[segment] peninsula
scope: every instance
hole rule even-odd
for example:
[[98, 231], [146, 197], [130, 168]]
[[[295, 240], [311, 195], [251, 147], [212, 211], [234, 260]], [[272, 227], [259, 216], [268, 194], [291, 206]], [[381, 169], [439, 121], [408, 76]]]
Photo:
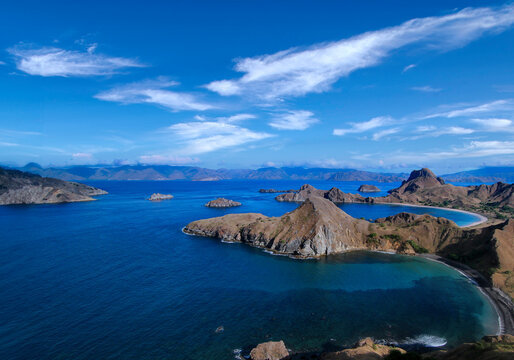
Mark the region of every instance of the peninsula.
[[91, 196], [105, 195], [106, 191], [90, 186], [74, 182], [70, 182], [52, 178], [48, 178], [33, 174], [16, 170], [11, 170], [0, 168], [0, 205], [29, 204], [45, 204], [74, 202], [89, 201], [96, 200]]

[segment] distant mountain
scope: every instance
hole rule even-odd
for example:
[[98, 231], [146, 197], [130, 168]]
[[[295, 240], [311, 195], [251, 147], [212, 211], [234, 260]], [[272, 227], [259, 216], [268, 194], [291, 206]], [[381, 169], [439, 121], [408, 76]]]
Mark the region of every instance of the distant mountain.
[[514, 165], [509, 167], [484, 167], [479, 169], [467, 171], [459, 172], [451, 174], [443, 175], [442, 178], [447, 181], [452, 182], [477, 183], [495, 182], [499, 182], [514, 183]]
[[250, 169], [211, 169], [189, 166], [147, 165], [134, 165], [112, 166], [103, 165], [42, 168], [39, 164], [30, 163], [18, 170], [21, 170], [47, 177], [51, 177], [69, 181], [100, 180], [186, 180], [199, 181], [236, 180], [316, 180], [351, 181], [401, 182], [407, 178], [409, 174], [379, 173], [349, 169], [337, 169], [290, 167], [277, 168], [273, 167], [262, 168], [254, 170]]

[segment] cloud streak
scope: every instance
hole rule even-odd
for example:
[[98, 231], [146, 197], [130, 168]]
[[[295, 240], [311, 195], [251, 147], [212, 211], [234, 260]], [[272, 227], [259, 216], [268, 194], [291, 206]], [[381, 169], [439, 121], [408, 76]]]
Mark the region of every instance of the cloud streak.
[[146, 66], [136, 60], [122, 57], [114, 57], [95, 53], [96, 46], [92, 46], [86, 51], [80, 51], [68, 50], [52, 47], [45, 47], [37, 49], [24, 49], [20, 47], [15, 47], [7, 50], [9, 53], [15, 57], [17, 69], [31, 75], [36, 75], [46, 77], [58, 76], [61, 77], [77, 77], [100, 76], [112, 75], [118, 73], [123, 69]]
[[221, 95], [255, 95], [263, 99], [272, 100], [288, 96], [301, 96], [311, 92], [318, 93], [327, 91], [337, 80], [350, 74], [356, 70], [378, 65], [394, 51], [413, 44], [421, 45], [431, 49], [446, 50], [460, 47], [486, 34], [497, 33], [509, 28], [514, 22], [514, 5], [509, 4], [498, 8], [467, 8], [455, 13], [443, 16], [412, 19], [400, 25], [366, 33], [335, 42], [317, 44], [304, 49], [294, 48], [278, 52], [274, 54], [240, 59], [236, 61], [235, 70], [244, 74], [241, 78], [216, 81], [207, 84], [206, 88]]
[[319, 122], [312, 112], [304, 110], [294, 110], [275, 116], [269, 124], [272, 127], [281, 130], [304, 130], [308, 128], [314, 124]]
[[393, 123], [394, 119], [388, 116], [379, 116], [364, 122], [350, 123], [351, 127], [343, 129], [333, 129], [333, 135], [339, 136], [343, 136], [352, 133], [360, 133], [368, 131], [377, 128], [389, 125]]
[[155, 81], [145, 81], [117, 87], [107, 91], [95, 95], [95, 98], [106, 101], [116, 102], [124, 104], [136, 104], [147, 103], [161, 106], [173, 111], [190, 110], [203, 111], [215, 108], [213, 105], [200, 101], [194, 94], [179, 92], [168, 90], [169, 87], [178, 86], [177, 82], [164, 79], [160, 79]]
[[191, 122], [174, 124], [165, 129], [164, 132], [176, 135], [180, 138], [185, 146], [182, 152], [186, 154], [191, 155], [206, 153], [226, 148], [242, 145], [247, 143], [262, 140], [274, 136], [264, 132], [256, 132], [251, 130], [231, 123], [210, 121], [203, 121], [201, 122]]

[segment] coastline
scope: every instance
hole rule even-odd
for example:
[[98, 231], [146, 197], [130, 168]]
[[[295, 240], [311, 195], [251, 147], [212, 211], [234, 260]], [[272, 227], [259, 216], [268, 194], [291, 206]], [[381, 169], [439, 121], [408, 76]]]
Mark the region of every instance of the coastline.
[[379, 204], [386, 204], [404, 206], [427, 208], [439, 209], [444, 210], [458, 212], [466, 214], [475, 216], [479, 218], [480, 219], [474, 222], [463, 226], [459, 226], [459, 227], [464, 228], [475, 226], [486, 222], [489, 220], [486, 216], [473, 212], [459, 209], [455, 209], [451, 208], [424, 205], [405, 203], [376, 203]]
[[499, 327], [498, 335], [509, 334], [514, 335], [514, 305], [509, 296], [497, 288], [493, 287], [485, 277], [477, 271], [464, 264], [433, 254], [420, 254], [419, 256], [429, 260], [441, 263], [457, 271], [474, 283], [477, 288], [481, 291], [490, 302], [498, 315]]

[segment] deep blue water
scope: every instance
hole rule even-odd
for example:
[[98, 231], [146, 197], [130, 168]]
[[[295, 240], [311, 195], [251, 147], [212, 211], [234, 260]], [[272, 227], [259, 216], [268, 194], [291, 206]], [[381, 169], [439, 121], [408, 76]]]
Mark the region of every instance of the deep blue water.
[[[297, 204], [276, 202], [273, 194], [259, 194], [258, 188], [298, 188], [302, 182], [94, 182], [111, 193], [94, 202], [66, 204], [0, 207], [0, 359], [233, 359], [233, 349], [243, 349], [243, 353], [259, 342], [282, 339], [294, 350], [328, 349], [349, 344], [364, 336], [399, 342], [448, 342], [449, 346], [497, 331], [497, 317], [487, 300], [466, 278], [446, 266], [415, 257], [365, 252], [358, 252], [316, 260], [297, 260], [268, 254], [241, 244], [226, 244], [214, 239], [187, 236], [180, 231], [189, 221], [234, 212], [260, 212], [266, 215], [278, 216], [295, 208]], [[402, 207], [355, 205], [346, 205], [343, 209], [355, 217], [376, 218], [402, 211]], [[225, 210], [205, 208], [203, 204], [219, 195], [243, 202], [243, 206]], [[470, 215], [435, 209], [435, 215], [448, 217], [462, 224], [475, 221]], [[339, 187], [346, 191], [355, 191], [359, 183], [310, 183], [320, 188]], [[154, 192], [172, 193], [176, 197], [171, 201], [149, 202], [144, 199]], [[378, 184], [385, 191], [398, 184]], [[217, 326], [224, 326], [224, 332], [215, 334]], [[434, 209], [412, 208], [416, 213]]]

